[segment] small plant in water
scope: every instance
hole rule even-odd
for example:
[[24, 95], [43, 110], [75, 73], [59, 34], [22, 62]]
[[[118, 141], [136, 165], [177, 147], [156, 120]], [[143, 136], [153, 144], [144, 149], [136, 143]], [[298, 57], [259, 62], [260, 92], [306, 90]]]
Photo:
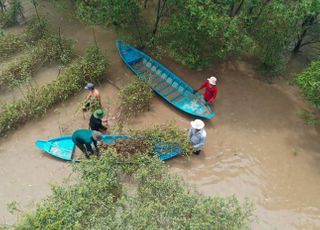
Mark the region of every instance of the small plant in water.
[[149, 109], [150, 103], [150, 101], [153, 95], [153, 93], [148, 82], [147, 81], [143, 81], [138, 78], [135, 77], [134, 80], [122, 89], [120, 90], [121, 106], [120, 104], [121, 110], [121, 118], [124, 119], [128, 119], [133, 117], [144, 111]]

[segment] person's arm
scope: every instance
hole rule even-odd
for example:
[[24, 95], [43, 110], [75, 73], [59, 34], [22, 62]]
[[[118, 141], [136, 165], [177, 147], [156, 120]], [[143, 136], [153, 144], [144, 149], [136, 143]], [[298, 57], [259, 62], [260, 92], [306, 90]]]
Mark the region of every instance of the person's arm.
[[97, 99], [99, 103], [100, 107], [102, 107], [101, 98], [99, 91], [97, 91], [96, 96]]
[[215, 99], [217, 95], [218, 90], [217, 87], [214, 87], [212, 94], [213, 92], [213, 94], [211, 98], [210, 97], [210, 101], [209, 99], [208, 102], [209, 104], [213, 102]]
[[191, 127], [188, 131], [189, 140], [191, 138], [192, 134], [192, 129]]
[[201, 138], [199, 144], [194, 145], [192, 146], [196, 149], [200, 149], [204, 146], [206, 138], [206, 136], [201, 136]]
[[199, 88], [194, 91], [198, 91], [203, 88], [207, 86], [207, 82], [209, 81], [205, 81]]

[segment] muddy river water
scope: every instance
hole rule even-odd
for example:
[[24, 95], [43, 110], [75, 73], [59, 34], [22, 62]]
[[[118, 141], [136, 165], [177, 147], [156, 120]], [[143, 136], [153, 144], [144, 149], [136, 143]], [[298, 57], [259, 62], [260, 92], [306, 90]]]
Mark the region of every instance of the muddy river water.
[[[204, 151], [201, 155], [188, 158], [179, 157], [168, 161], [170, 171], [179, 174], [188, 182], [194, 185], [199, 192], [205, 195], [218, 195], [225, 196], [234, 195], [243, 200], [247, 197], [255, 203], [255, 215], [258, 220], [252, 222], [251, 229], [320, 229], [320, 137], [319, 130], [311, 126], [306, 126], [297, 113], [303, 108], [309, 108], [296, 88], [281, 81], [271, 84], [262, 82], [251, 64], [242, 60], [232, 60], [217, 64], [209, 70], [200, 72], [190, 70], [175, 63], [170, 59], [162, 59], [161, 62], [193, 87], [199, 86], [207, 77], [214, 75], [218, 77], [219, 94], [214, 107], [217, 116], [212, 119], [205, 121], [208, 138]], [[70, 134], [74, 129], [87, 127], [88, 116], [78, 112], [78, 106], [86, 92], [81, 92], [73, 98], [49, 111], [44, 117], [29, 122], [0, 140], [0, 224], [13, 224], [17, 217], [8, 213], [7, 204], [12, 201], [17, 201], [21, 210], [33, 209], [36, 203], [51, 193], [48, 183], [60, 183], [64, 177], [69, 176], [71, 171], [69, 164], [43, 154], [34, 145], [34, 140], [51, 138], [63, 134]], [[52, 29], [56, 31], [60, 24], [62, 34], [78, 41], [75, 49], [78, 54], [82, 54], [85, 48], [93, 44], [92, 30], [71, 17], [63, 10], [45, 6], [42, 10], [53, 23]], [[174, 120], [179, 126], [187, 129], [193, 118], [180, 112], [155, 95], [151, 105], [151, 110], [129, 122], [128, 126], [141, 128]], [[128, 82], [132, 75], [118, 56], [115, 44], [117, 37], [113, 30], [95, 27], [96, 37], [99, 45], [110, 60], [110, 68], [105, 76], [120, 87]], [[112, 112], [118, 101], [117, 89], [106, 82], [99, 86], [102, 96], [103, 104], [109, 106]], [[57, 72], [51, 69], [46, 72], [46, 79], [55, 79]], [[3, 93], [0, 98], [12, 97]]]

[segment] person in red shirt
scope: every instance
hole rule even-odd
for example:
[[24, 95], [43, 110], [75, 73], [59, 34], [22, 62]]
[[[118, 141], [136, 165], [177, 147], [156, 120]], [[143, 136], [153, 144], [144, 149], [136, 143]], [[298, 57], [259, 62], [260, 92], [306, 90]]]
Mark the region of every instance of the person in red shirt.
[[213, 102], [217, 95], [218, 89], [216, 85], [217, 79], [213, 76], [209, 78], [197, 89], [193, 91], [194, 94], [198, 91], [203, 88], [205, 88], [205, 91], [203, 95], [204, 100], [209, 104], [211, 104]]

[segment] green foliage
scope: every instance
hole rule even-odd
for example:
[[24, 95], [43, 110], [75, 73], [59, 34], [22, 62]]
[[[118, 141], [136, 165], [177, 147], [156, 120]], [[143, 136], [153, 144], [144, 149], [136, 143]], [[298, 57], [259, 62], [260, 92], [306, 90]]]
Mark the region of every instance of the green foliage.
[[29, 21], [22, 35], [16, 35], [9, 33], [3, 34], [3, 36], [0, 36], [0, 61], [5, 59], [16, 53], [17, 53], [29, 46], [33, 44], [40, 39], [41, 39], [46, 35], [48, 31], [47, 27], [48, 27], [46, 19], [42, 18], [40, 18], [40, 20], [34, 18]]
[[25, 31], [26, 37], [23, 39], [28, 42], [33, 42], [43, 38], [44, 37], [48, 34], [48, 22], [46, 18], [42, 17], [37, 18], [36, 16], [28, 21]]
[[121, 100], [121, 110], [123, 118], [127, 118], [128, 119], [144, 111], [149, 108], [150, 101], [153, 95], [152, 91], [148, 82], [147, 81], [143, 81], [138, 78], [134, 77], [134, 81], [130, 83], [121, 89], [119, 93]]
[[72, 41], [62, 38], [55, 36], [50, 36], [38, 42], [36, 46], [32, 47], [30, 51], [27, 54], [16, 59], [0, 72], [0, 88], [9, 87], [14, 87], [19, 86], [23, 83], [29, 81], [31, 78], [33, 73], [44, 64], [54, 60], [59, 61], [63, 64], [65, 64], [70, 60], [72, 48]]
[[192, 148], [190, 148], [190, 141], [188, 137], [188, 132], [178, 127], [172, 122], [169, 123], [165, 125], [157, 125], [153, 127], [148, 129], [134, 130], [129, 130], [128, 135], [129, 136], [134, 138], [135, 139], [142, 139], [146, 141], [147, 141], [148, 145], [150, 148], [147, 152], [151, 153], [151, 155], [155, 155], [152, 152], [151, 147], [155, 144], [160, 142], [164, 142], [170, 144], [178, 144], [182, 149], [183, 154], [189, 156], [187, 155], [192, 155]]
[[36, 211], [25, 215], [15, 228], [19, 230], [30, 229], [249, 229], [248, 224], [252, 209], [248, 202], [242, 205], [235, 198], [203, 197], [195, 193], [181, 182], [181, 178], [169, 174], [167, 168], [160, 162], [154, 158], [147, 157], [143, 154], [134, 161], [120, 159], [112, 149], [108, 149], [100, 159], [93, 159], [79, 163], [73, 167], [80, 177], [77, 183], [72, 185], [54, 186], [52, 195], [39, 205]]
[[264, 69], [265, 70], [273, 75], [279, 74], [286, 64], [286, 59], [284, 55], [284, 51], [288, 49], [290, 44], [294, 40], [295, 36], [296, 27], [295, 18], [296, 12], [295, 14], [294, 6], [290, 6], [289, 4], [285, 3], [281, 0], [277, 0], [271, 2], [262, 9], [258, 19], [251, 26], [251, 32], [254, 38], [257, 47], [256, 54], [260, 60]]
[[15, 25], [18, 23], [18, 18], [19, 16], [24, 17], [23, 14], [23, 8], [20, 0], [10, 0], [9, 3], [9, 7], [7, 10], [0, 12], [0, 26], [7, 27]]
[[134, 0], [94, 0], [90, 1], [82, 0], [76, 0], [76, 13], [81, 20], [87, 23], [93, 24], [97, 24], [110, 25], [110, 24], [123, 25], [131, 22], [135, 19], [131, 17], [137, 17], [139, 12], [139, 8], [138, 1]]
[[26, 45], [19, 36], [14, 35], [9, 33], [8, 33], [1, 36], [0, 37], [0, 61], [3, 60], [7, 59], [9, 56], [20, 51], [24, 48], [26, 47]]
[[307, 99], [315, 105], [315, 107], [320, 108], [320, 61], [316, 61], [314, 62], [313, 62], [309, 68], [308, 68], [303, 72], [297, 76], [297, 83], [300, 88]]
[[32, 89], [28, 91], [24, 98], [17, 101], [11, 104], [5, 104], [0, 111], [0, 133], [3, 135], [10, 130], [17, 127], [21, 124], [32, 118], [45, 115], [46, 111], [55, 104], [65, 100], [76, 93], [88, 82], [97, 82], [101, 81], [106, 67], [106, 61], [99, 49], [95, 48], [92, 48], [87, 51], [85, 56], [78, 59], [67, 67], [62, 75], [58, 79], [51, 83], [41, 87]]
[[187, 0], [184, 4], [180, 4], [178, 8], [160, 29], [160, 34], [156, 39], [163, 50], [182, 63], [194, 68], [208, 66], [213, 59], [220, 58], [226, 58], [240, 53], [251, 44], [251, 40], [242, 24], [241, 20], [237, 17], [228, 17], [228, 3], [223, 4], [219, 2], [197, 1]]

